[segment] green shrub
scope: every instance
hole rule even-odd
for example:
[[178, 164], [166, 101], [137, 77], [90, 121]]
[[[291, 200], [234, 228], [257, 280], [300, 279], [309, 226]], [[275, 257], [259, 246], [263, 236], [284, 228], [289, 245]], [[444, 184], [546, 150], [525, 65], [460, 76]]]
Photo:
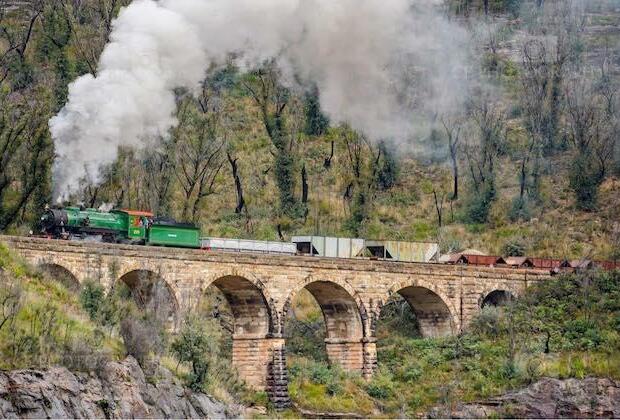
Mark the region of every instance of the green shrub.
[[512, 202], [511, 208], [508, 215], [509, 219], [513, 222], [522, 221], [529, 221], [531, 218], [531, 211], [529, 202], [524, 198], [519, 197], [515, 197]]
[[603, 180], [603, 178], [595, 160], [591, 153], [577, 153], [577, 154], [571, 166], [570, 177], [570, 185], [575, 195], [577, 208], [584, 211], [592, 211], [596, 209], [598, 197], [598, 189]]
[[220, 336], [217, 329], [208, 327], [208, 323], [203, 320], [192, 317], [187, 317], [184, 322], [181, 331], [171, 346], [171, 352], [179, 361], [191, 363], [192, 372], [188, 379], [188, 386], [195, 390], [202, 390], [210, 367], [211, 356], [218, 353], [219, 347]]
[[377, 399], [384, 400], [390, 398], [393, 394], [393, 390], [391, 384], [384, 381], [373, 381], [366, 386], [366, 390], [369, 396]]
[[570, 347], [582, 350], [594, 349], [601, 345], [603, 341], [598, 327], [595, 322], [581, 318], [581, 319], [568, 320], [564, 326], [564, 338], [570, 343]]
[[494, 182], [488, 181], [481, 187], [480, 191], [472, 193], [469, 197], [466, 203], [466, 221], [471, 224], [483, 224], [487, 223], [492, 205], [496, 198], [496, 191]]
[[91, 280], [89, 280], [84, 283], [80, 296], [80, 302], [82, 307], [87, 313], [93, 322], [97, 319], [104, 301], [105, 293], [103, 286]]
[[334, 396], [342, 393], [343, 391], [343, 387], [341, 383], [338, 381], [334, 380], [327, 383], [326, 389], [328, 394], [332, 396]]
[[423, 373], [423, 369], [416, 365], [411, 364], [404, 367], [399, 378], [403, 381], [408, 383], [413, 382], [419, 380]]
[[380, 142], [378, 147], [382, 157], [378, 171], [377, 170], [376, 180], [378, 188], [382, 190], [387, 190], [393, 187], [397, 182], [399, 174], [399, 167], [396, 154], [393, 149], [393, 146], [386, 144], [385, 141]]
[[313, 382], [326, 385], [334, 380], [334, 373], [330, 367], [323, 363], [316, 363], [312, 365], [310, 373], [310, 378]]
[[517, 257], [526, 256], [527, 246], [523, 238], [519, 237], [517, 238], [513, 238], [505, 242], [502, 248], [502, 255], [512, 257]]

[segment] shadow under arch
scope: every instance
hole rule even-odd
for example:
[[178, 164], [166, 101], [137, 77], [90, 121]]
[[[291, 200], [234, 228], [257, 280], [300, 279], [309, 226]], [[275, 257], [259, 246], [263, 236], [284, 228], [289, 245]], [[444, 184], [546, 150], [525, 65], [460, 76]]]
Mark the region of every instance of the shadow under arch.
[[[363, 371], [366, 364], [364, 333], [364, 308], [354, 290], [345, 282], [338, 282], [327, 280], [316, 280], [310, 277], [290, 292], [283, 308], [283, 320], [287, 325], [283, 325], [284, 336], [292, 343], [304, 344], [297, 350], [308, 356], [322, 358], [326, 356], [329, 363], [341, 366], [346, 371]], [[314, 323], [312, 331], [304, 332], [298, 328], [299, 324], [295, 314], [296, 296], [305, 295], [309, 298], [312, 306], [318, 307], [322, 315], [322, 322]], [[303, 337], [300, 341], [300, 333]], [[309, 342], [303, 343], [309, 338]], [[324, 353], [322, 350], [324, 344]]]
[[503, 306], [516, 299], [516, 296], [510, 291], [502, 289], [496, 289], [489, 292], [484, 293], [480, 298], [479, 307], [482, 308], [490, 306]]
[[[284, 317], [289, 312], [295, 298], [301, 290], [305, 289], [312, 295], [320, 308], [323, 315], [326, 329], [326, 340], [335, 339], [361, 340], [364, 336], [363, 318], [365, 318], [365, 309], [360, 299], [356, 298], [355, 292], [349, 285], [327, 280], [319, 280], [309, 279], [309, 281], [301, 285], [290, 293], [286, 301], [284, 309]], [[283, 332], [286, 333], [283, 325]]]
[[120, 276], [115, 285], [122, 282], [129, 290], [132, 297], [139, 309], [147, 311], [155, 316], [159, 320], [174, 328], [178, 325], [179, 319], [179, 304], [172, 288], [161, 275], [153, 271], [146, 269], [134, 269]]
[[274, 319], [274, 312], [263, 290], [253, 282], [243, 276], [230, 274], [218, 277], [209, 283], [205, 289], [212, 287], [217, 288], [223, 295], [227, 302], [233, 317], [232, 333], [234, 338], [264, 338], [272, 336], [275, 331], [274, 326], [276, 323]]
[[38, 264], [38, 269], [50, 278], [57, 281], [62, 284], [68, 289], [72, 291], [80, 291], [81, 285], [76, 276], [68, 269], [58, 264], [46, 262]]
[[460, 326], [454, 309], [450, 304], [447, 298], [438, 291], [428, 285], [413, 282], [409, 284], [404, 283], [390, 289], [386, 302], [396, 293], [400, 295], [409, 305], [414, 314], [418, 323], [420, 334], [424, 337], [442, 337], [454, 334], [458, 331]]

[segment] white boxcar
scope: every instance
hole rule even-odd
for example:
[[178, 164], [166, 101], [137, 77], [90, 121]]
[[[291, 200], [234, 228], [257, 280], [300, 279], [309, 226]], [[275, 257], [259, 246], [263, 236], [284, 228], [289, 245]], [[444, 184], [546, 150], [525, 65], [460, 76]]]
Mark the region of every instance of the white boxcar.
[[346, 258], [352, 258], [360, 256], [364, 249], [364, 239], [350, 238], [345, 238], [318, 236], [295, 236], [291, 239], [296, 245], [297, 251], [302, 254], [321, 256], [325, 257]]
[[240, 239], [214, 238], [201, 238], [201, 248], [237, 252], [247, 252], [268, 253], [285, 254], [292, 255], [296, 254], [296, 248], [295, 243], [271, 241], [264, 241]]
[[294, 236], [292, 240], [296, 245], [298, 253], [308, 255], [341, 258], [371, 257], [381, 259], [410, 262], [425, 262], [436, 261], [439, 249], [438, 243], [424, 242], [386, 241], [378, 241], [355, 238], [344, 238], [317, 236]]

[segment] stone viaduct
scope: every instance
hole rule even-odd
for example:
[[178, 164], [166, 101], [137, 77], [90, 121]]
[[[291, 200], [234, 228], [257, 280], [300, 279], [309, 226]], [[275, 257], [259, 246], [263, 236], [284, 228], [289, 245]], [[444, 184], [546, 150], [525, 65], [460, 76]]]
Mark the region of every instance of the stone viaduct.
[[[376, 323], [383, 305], [398, 293], [411, 305], [423, 335], [431, 337], [454, 334], [464, 329], [480, 309], [483, 303], [506, 294], [519, 295], [529, 284], [549, 278], [548, 272], [538, 270], [425, 263], [405, 263], [360, 259], [341, 259], [263, 254], [231, 253], [200, 250], [122, 245], [0, 236], [0, 242], [5, 242], [29, 263], [69, 279], [77, 286], [87, 279], [99, 281], [109, 290], [117, 281], [124, 281], [130, 288], [149, 292], [155, 284], [161, 284], [172, 301], [171, 320], [176, 322], [196, 305], [209, 287], [217, 287], [227, 300], [234, 318], [232, 362], [245, 382], [258, 389], [265, 389], [277, 406], [288, 401], [285, 353], [286, 337], [285, 324], [293, 299], [304, 288], [313, 295], [323, 312], [326, 328], [325, 346], [330, 362], [340, 364], [344, 369], [360, 371], [366, 378], [371, 376], [377, 364], [376, 337]], [[148, 300], [147, 292], [141, 299]]]

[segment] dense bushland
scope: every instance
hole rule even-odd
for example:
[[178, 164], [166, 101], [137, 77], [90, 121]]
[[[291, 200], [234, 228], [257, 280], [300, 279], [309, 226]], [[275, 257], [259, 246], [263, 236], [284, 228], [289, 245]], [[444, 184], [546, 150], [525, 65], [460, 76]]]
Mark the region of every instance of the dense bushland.
[[[286, 240], [292, 234], [300, 233], [439, 241], [444, 251], [474, 247], [498, 254], [507, 243], [523, 237], [524, 253], [572, 258], [585, 255], [613, 259], [620, 251], [618, 220], [620, 152], [618, 137], [618, 36], [613, 30], [620, 22], [613, 0], [592, 2], [507, 0], [446, 0], [442, 10], [472, 33], [470, 70], [472, 82], [466, 105], [456, 110], [440, 109], [430, 115], [421, 110], [411, 115], [419, 122], [420, 132], [403, 144], [390, 139], [375, 143], [346, 125], [331, 121], [320, 108], [318, 88], [296, 89], [284, 86], [279, 70], [271, 62], [247, 74], [232, 66], [207, 72], [201, 90], [193, 96], [178, 91], [178, 127], [144, 151], [123, 146], [115, 163], [101, 169], [101, 184], [85, 178], [71, 200], [96, 207], [103, 203], [150, 210], [199, 224], [206, 235]], [[38, 211], [52, 200], [51, 169], [54, 152], [46, 121], [65, 104], [68, 83], [80, 74], [96, 72], [97, 60], [110, 33], [112, 20], [127, 1], [108, 0], [75, 2], [3, 1], [0, 14], [0, 232], [23, 233], [37, 229]]]

